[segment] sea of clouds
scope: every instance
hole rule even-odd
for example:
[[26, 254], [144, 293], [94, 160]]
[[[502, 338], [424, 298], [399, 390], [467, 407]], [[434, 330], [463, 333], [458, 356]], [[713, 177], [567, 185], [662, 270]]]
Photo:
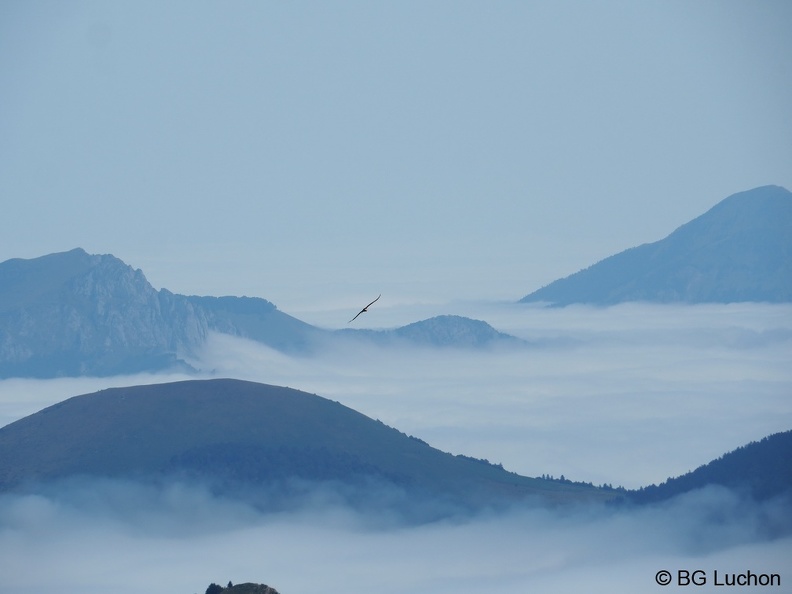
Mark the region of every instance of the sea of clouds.
[[[351, 510], [327, 491], [273, 514], [214, 494], [197, 485], [171, 484], [159, 487], [106, 482], [71, 485], [49, 493], [0, 496], [0, 590], [21, 593], [46, 591], [202, 593], [210, 582], [264, 582], [284, 593], [347, 592], [640, 592], [662, 590], [654, 581], [658, 571], [704, 570], [711, 581], [695, 591], [720, 591], [712, 582], [712, 571], [781, 573], [782, 586], [773, 591], [791, 591], [792, 524], [789, 500], [754, 503], [724, 489], [712, 488], [647, 508], [576, 507], [551, 510], [533, 507], [452, 517], [428, 523], [404, 522], [397, 516]], [[484, 458], [524, 475], [564, 474], [569, 479], [636, 487], [684, 473], [743, 444], [792, 427], [792, 307], [756, 304], [689, 306], [626, 305], [608, 308], [573, 307], [560, 309], [472, 303], [439, 309], [382, 309], [380, 318], [370, 312], [366, 320], [387, 328], [446, 312], [485, 320], [498, 329], [527, 340], [527, 347], [483, 351], [361, 347], [351, 343], [308, 356], [290, 357], [249, 341], [215, 334], [193, 361], [203, 369], [200, 377], [235, 377], [297, 388], [336, 400], [446, 451]], [[182, 374], [115, 377], [0, 381], [0, 426], [66, 398], [112, 386], [187, 379]], [[332, 312], [308, 321], [334, 328]]]

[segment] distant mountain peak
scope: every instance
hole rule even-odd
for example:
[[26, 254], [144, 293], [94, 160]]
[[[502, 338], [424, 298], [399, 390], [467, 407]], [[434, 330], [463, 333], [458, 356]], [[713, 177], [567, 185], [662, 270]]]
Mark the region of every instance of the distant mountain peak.
[[558, 280], [522, 298], [520, 302], [547, 302], [556, 305], [583, 303], [606, 305], [629, 301], [700, 303], [705, 302], [792, 302], [792, 193], [780, 186], [763, 186], [729, 196], [698, 217], [678, 228], [662, 240], [634, 247], [609, 257], [567, 277]]
[[418, 343], [436, 346], [478, 347], [501, 342], [519, 342], [515, 337], [500, 332], [484, 321], [456, 315], [441, 315], [404, 326], [394, 331], [395, 335], [401, 338], [406, 338]]
[[93, 255], [80, 248], [30, 259], [13, 259], [0, 263], [0, 377], [44, 377], [121, 374], [168, 369], [193, 370], [184, 360], [204, 344], [209, 330], [250, 338], [282, 350], [302, 349], [316, 329], [277, 310], [275, 305], [263, 299], [248, 297], [188, 297], [153, 288], [140, 269], [135, 269], [111, 254]]
[[187, 368], [179, 359], [180, 353], [187, 352], [206, 337], [206, 321], [190, 304], [166, 291], [156, 291], [142, 273], [112, 255], [90, 255], [80, 248], [28, 260], [16, 259], [0, 263], [0, 377], [19, 376], [50, 377], [64, 375], [105, 375], [175, 367]]
[[368, 330], [346, 329], [335, 331], [339, 335], [357, 337], [384, 345], [405, 343], [415, 346], [435, 347], [478, 348], [504, 344], [521, 344], [521, 340], [515, 337], [498, 331], [486, 322], [457, 315], [439, 315], [397, 328], [385, 330]]

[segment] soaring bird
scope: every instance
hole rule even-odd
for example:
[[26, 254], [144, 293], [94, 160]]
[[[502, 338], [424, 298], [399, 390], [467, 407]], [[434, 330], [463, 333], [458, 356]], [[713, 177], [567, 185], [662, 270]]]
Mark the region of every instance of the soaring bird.
[[381, 296], [381, 293], [378, 297], [367, 305], [351, 319], [348, 323], [350, 323], [356, 319], [357, 317], [363, 313], [368, 311], [368, 307], [369, 307], [378, 300]]

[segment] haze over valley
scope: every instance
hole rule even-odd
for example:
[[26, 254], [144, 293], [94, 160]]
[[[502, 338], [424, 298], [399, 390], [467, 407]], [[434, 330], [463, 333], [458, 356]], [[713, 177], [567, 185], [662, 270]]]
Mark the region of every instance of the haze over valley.
[[720, 593], [715, 574], [777, 576], [779, 593], [792, 585], [792, 173], [792, 5], [788, 1], [491, 3], [404, 0], [398, 3], [126, 2], [119, 0], [35, 1], [0, 4], [0, 563], [0, 592], [216, 594], [591, 593], [629, 594], [681, 587], [686, 570], [709, 579], [695, 591]]
[[[321, 592], [329, 585], [353, 591], [390, 591], [372, 576], [347, 580], [348, 573], [380, 567], [396, 592], [406, 587], [443, 592], [484, 583], [494, 591], [519, 592], [530, 586], [562, 593], [586, 580], [594, 540], [623, 543], [599, 548], [598, 563], [621, 568], [619, 581], [600, 575], [605, 591], [642, 590], [661, 563], [726, 562], [736, 555], [771, 573], [792, 549], [787, 446], [743, 450], [764, 460], [763, 465], [722, 462], [719, 478], [699, 467], [749, 443], [787, 431], [792, 424], [790, 360], [792, 356], [792, 310], [783, 273], [766, 286], [778, 296], [774, 303], [716, 299], [709, 303], [629, 302], [604, 307], [582, 303], [553, 308], [541, 303], [467, 301], [399, 307], [384, 297], [350, 325], [352, 313], [328, 309], [321, 323], [307, 324], [262, 298], [184, 296], [153, 288], [142, 274], [111, 255], [97, 256], [78, 249], [33, 259], [0, 262], [3, 378], [0, 386], [0, 450], [7, 448], [0, 471], [3, 562], [24, 568], [35, 558], [57, 569], [46, 576], [18, 570], [10, 583], [16, 592], [65, 585], [132, 592], [154, 577], [171, 589], [233, 578], [274, 584], [282, 591]], [[234, 378], [304, 391], [327, 400], [327, 414], [259, 413], [231, 398], [231, 383], [216, 378]], [[107, 538], [140, 564], [155, 552], [168, 558], [167, 571], [149, 569], [146, 580], [129, 579], [120, 587], [113, 576], [125, 570], [71, 575], [72, 554], [96, 557]], [[343, 561], [327, 551], [313, 567], [324, 567], [322, 584], [305, 580], [297, 561], [308, 540], [317, 545], [340, 539], [346, 556], [357, 550], [383, 555], [378, 561]], [[80, 409], [75, 394], [146, 384], [164, 408], [135, 413], [124, 404], [127, 392], [97, 392], [96, 407], [118, 402], [118, 412]], [[332, 418], [346, 407], [369, 418], [373, 429], [346, 429], [360, 438], [357, 450], [334, 438]], [[203, 385], [221, 397], [198, 425], [199, 409], [187, 401], [169, 406], [171, 389]], [[700, 273], [724, 280], [731, 255], [721, 260], [708, 256]], [[786, 247], [790, 237], [754, 229], [754, 236]], [[34, 534], [45, 535], [53, 548], [33, 553]], [[459, 544], [493, 539], [504, 543], [492, 550]], [[770, 495], [758, 499], [739, 485], [759, 485]], [[253, 443], [242, 428], [253, 424], [262, 442]], [[427, 566], [430, 543], [445, 552]], [[299, 431], [317, 421], [330, 423], [328, 430]], [[83, 525], [85, 536], [70, 537], [66, 526]], [[406, 468], [424, 466], [430, 474], [405, 475]], [[200, 556], [204, 570], [195, 572], [189, 559]], [[253, 547], [264, 558], [257, 561], [244, 552]], [[414, 557], [394, 553], [401, 546], [416, 552]], [[740, 240], [748, 255], [752, 242], [750, 235]], [[766, 468], [764, 474], [751, 478], [749, 468]], [[631, 491], [648, 503], [634, 507]], [[637, 287], [629, 266], [622, 277]], [[789, 222], [780, 212], [767, 220]], [[414, 462], [393, 465], [399, 455]], [[470, 569], [456, 576], [460, 561]]]
[[[45, 379], [15, 378], [0, 381], [0, 410], [4, 425], [74, 395], [105, 388], [207, 377], [236, 377], [295, 388], [327, 397], [447, 452], [483, 459], [524, 476], [563, 475], [570, 480], [637, 488], [678, 476], [749, 442], [789, 428], [792, 418], [789, 405], [790, 305], [744, 304], [686, 305], [626, 304], [603, 309], [583, 306], [550, 309], [518, 304], [465, 305], [458, 312], [476, 316], [535, 346], [488, 350], [372, 346], [353, 342], [312, 357], [289, 355], [252, 340], [213, 332], [191, 363], [203, 373]], [[76, 483], [36, 495], [1, 495], [3, 561], [15, 592], [67, 583], [95, 592], [110, 586], [120, 592], [136, 590], [155, 580], [166, 590], [201, 589], [211, 582], [261, 581], [284, 591], [322, 592], [328, 587], [362, 592], [375, 588], [395, 592], [406, 587], [444, 591], [483, 586], [511, 594], [532, 586], [561, 593], [598, 578], [608, 591], [630, 591], [645, 588], [660, 567], [697, 563], [711, 567], [750, 563], [755, 570], [778, 571], [792, 550], [788, 537], [767, 536], [787, 525], [789, 505], [777, 500], [755, 504], [728, 490], [713, 488], [658, 506], [639, 510], [572, 507], [553, 511], [533, 507], [404, 526], [400, 516], [350, 508], [334, 490], [319, 491], [293, 508], [268, 513], [239, 500], [182, 482], [164, 488], [113, 481], [91, 485]], [[72, 571], [86, 555], [108, 569]], [[322, 573], [321, 584], [304, 574], [305, 555], [313, 556], [312, 569]], [[45, 577], [27, 564], [36, 560], [53, 568]]]

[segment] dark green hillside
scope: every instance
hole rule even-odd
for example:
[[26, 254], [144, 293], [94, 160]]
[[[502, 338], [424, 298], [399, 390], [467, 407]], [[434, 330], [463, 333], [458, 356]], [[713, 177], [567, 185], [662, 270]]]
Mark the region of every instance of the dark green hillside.
[[792, 430], [769, 436], [736, 449], [682, 476], [671, 478], [659, 485], [652, 485], [630, 493], [630, 499], [642, 503], [665, 500], [680, 494], [710, 485], [718, 485], [749, 494], [756, 500], [764, 500], [784, 494], [792, 494]]
[[185, 475], [230, 489], [242, 486], [264, 486], [289, 478], [357, 484], [372, 482], [395, 485], [409, 492], [439, 495], [464, 504], [486, 504], [500, 500], [539, 496], [555, 500], [587, 498], [605, 499], [611, 495], [598, 490], [519, 476], [489, 463], [445, 453], [336, 402], [293, 389], [226, 379], [182, 382], [110, 389], [69, 399], [0, 429], [0, 490], [19, 490], [33, 484], [82, 475], [131, 479]]

